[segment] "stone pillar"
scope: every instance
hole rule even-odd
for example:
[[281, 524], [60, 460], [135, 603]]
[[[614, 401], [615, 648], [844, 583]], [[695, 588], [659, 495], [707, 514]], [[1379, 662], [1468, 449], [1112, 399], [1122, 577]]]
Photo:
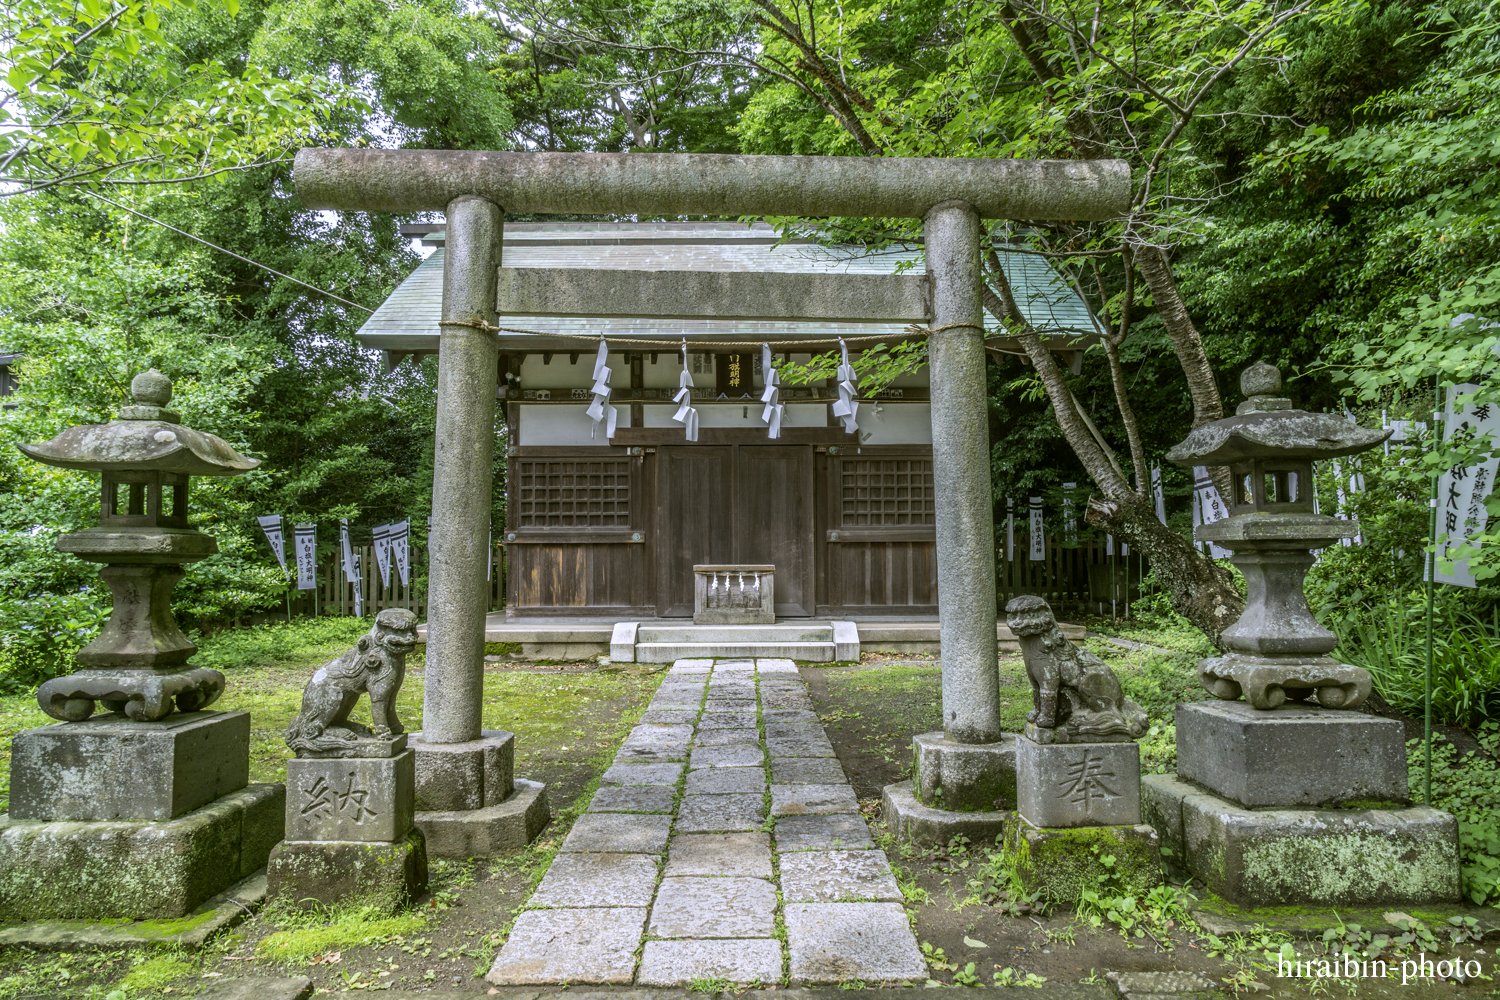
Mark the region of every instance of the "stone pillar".
[[985, 361], [982, 330], [978, 214], [964, 202], [945, 202], [930, 209], [924, 221], [927, 268], [932, 287], [932, 329], [959, 324], [973, 324], [932, 334], [929, 347], [942, 679], [943, 724], [947, 739], [962, 744], [991, 744], [1001, 739], [998, 705], [996, 596]]
[[[433, 506], [438, 545], [431, 555], [422, 737], [429, 743], [459, 743], [481, 737], [482, 671], [494, 452], [494, 425], [498, 352], [496, 334], [468, 326], [444, 325], [440, 337]], [[463, 195], [447, 205], [442, 315], [443, 322], [496, 324], [496, 285], [501, 256], [503, 209], [486, 199]]]
[[930, 208], [924, 220], [927, 265], [932, 297], [932, 329], [929, 346], [944, 731], [914, 736], [913, 779], [884, 788], [884, 816], [897, 838], [941, 845], [957, 835], [991, 841], [1004, 827], [1016, 802], [1016, 737], [1002, 734], [998, 710], [997, 615], [980, 263], [978, 214], [965, 202], [949, 201]]
[[[443, 325], [440, 338], [433, 510], [438, 544], [431, 558], [423, 729], [409, 736], [415, 755], [415, 825], [425, 837], [427, 854], [448, 859], [488, 856], [527, 845], [551, 819], [544, 784], [513, 777], [514, 735], [482, 729], [484, 623], [486, 618], [498, 352], [496, 335], [471, 326]], [[496, 325], [497, 282], [503, 239], [503, 209], [485, 198], [461, 195], [447, 205], [442, 320]]]

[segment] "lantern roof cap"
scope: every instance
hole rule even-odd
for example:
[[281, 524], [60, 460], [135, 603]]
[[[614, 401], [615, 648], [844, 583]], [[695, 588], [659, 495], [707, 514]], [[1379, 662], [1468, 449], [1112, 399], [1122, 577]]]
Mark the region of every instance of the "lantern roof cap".
[[151, 471], [190, 475], [228, 476], [241, 474], [260, 466], [260, 461], [244, 457], [218, 436], [179, 425], [180, 415], [164, 408], [173, 395], [170, 379], [153, 368], [136, 376], [132, 382], [133, 405], [123, 407], [119, 419], [109, 423], [79, 425], [65, 429], [51, 440], [37, 444], [16, 444], [23, 453], [38, 462], [64, 468], [102, 472]]
[[1241, 385], [1248, 398], [1238, 408], [1235, 416], [1200, 425], [1167, 453], [1168, 460], [1180, 465], [1224, 466], [1255, 459], [1291, 459], [1318, 460], [1364, 452], [1388, 438], [1393, 431], [1363, 428], [1344, 415], [1311, 412], [1293, 408], [1290, 400], [1273, 395], [1280, 387], [1280, 372], [1270, 365], [1260, 361], [1242, 373]]

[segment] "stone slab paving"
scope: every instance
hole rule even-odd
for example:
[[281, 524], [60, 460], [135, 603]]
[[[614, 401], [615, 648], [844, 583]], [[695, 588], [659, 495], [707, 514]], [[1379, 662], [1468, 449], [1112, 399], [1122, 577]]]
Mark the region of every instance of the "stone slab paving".
[[578, 818], [486, 977], [498, 987], [566, 983], [680, 987], [705, 978], [768, 985], [926, 981], [926, 968], [900, 902], [902, 897], [883, 852], [875, 850], [855, 796], [814, 711], [795, 664], [788, 660], [677, 660], [601, 781], [588, 810]]

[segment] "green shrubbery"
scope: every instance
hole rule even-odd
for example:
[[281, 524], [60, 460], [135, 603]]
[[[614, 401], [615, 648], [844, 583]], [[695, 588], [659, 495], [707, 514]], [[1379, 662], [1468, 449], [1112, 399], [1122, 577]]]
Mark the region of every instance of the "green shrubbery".
[[[1340, 642], [1332, 654], [1339, 660], [1365, 667], [1372, 675], [1376, 691], [1398, 710], [1417, 717], [1424, 714], [1426, 634], [1422, 603], [1414, 600], [1349, 614], [1339, 620], [1327, 622], [1339, 636]], [[1496, 629], [1457, 609], [1448, 609], [1434, 621], [1432, 684], [1433, 718], [1440, 724], [1472, 726], [1484, 718], [1500, 717], [1500, 645], [1495, 642]]]
[[109, 607], [99, 603], [97, 594], [91, 587], [75, 591], [55, 594], [46, 592], [22, 598], [0, 595], [0, 693], [16, 693], [30, 689], [47, 679], [70, 672], [74, 667], [73, 656], [96, 636], [108, 617]]
[[[1500, 721], [1486, 721], [1478, 729], [1476, 737], [1485, 752], [1460, 756], [1453, 743], [1435, 736], [1433, 750], [1432, 805], [1456, 816], [1459, 822], [1464, 894], [1476, 904], [1500, 905], [1500, 769], [1495, 761], [1500, 755]], [[1413, 800], [1421, 801], [1424, 793], [1424, 752], [1421, 739], [1408, 742], [1409, 773]]]
[[294, 618], [290, 623], [273, 621], [244, 628], [224, 630], [205, 638], [197, 639], [199, 650], [193, 659], [194, 665], [224, 670], [240, 667], [262, 666], [285, 661], [322, 650], [333, 652], [353, 644], [372, 626], [369, 618], [329, 616]]

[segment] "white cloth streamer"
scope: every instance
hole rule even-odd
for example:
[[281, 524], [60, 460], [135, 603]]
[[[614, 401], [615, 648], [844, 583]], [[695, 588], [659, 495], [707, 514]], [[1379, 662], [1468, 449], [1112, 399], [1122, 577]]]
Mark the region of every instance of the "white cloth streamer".
[[768, 426], [768, 437], [775, 440], [781, 436], [781, 423], [785, 405], [779, 403], [779, 375], [772, 365], [772, 353], [767, 342], [762, 344], [762, 364], [765, 388], [760, 400], [765, 404], [761, 418]]
[[698, 441], [699, 413], [691, 404], [694, 383], [687, 362], [688, 357], [685, 339], [682, 346], [683, 370], [680, 377], [679, 390], [673, 400], [680, 406], [671, 419], [684, 425], [687, 441], [694, 442]]
[[832, 406], [833, 415], [841, 419], [846, 433], [855, 433], [858, 428], [856, 417], [859, 405], [855, 398], [857, 375], [850, 362], [847, 346], [840, 340], [842, 360], [837, 372], [838, 386], [838, 399]]
[[601, 339], [593, 374], [595, 381], [591, 389], [593, 399], [586, 412], [593, 422], [591, 429], [591, 438], [595, 438], [601, 422], [606, 424], [606, 438], [611, 439], [616, 435], [617, 411], [609, 402], [610, 391], [609, 380], [612, 372], [608, 366], [608, 350], [607, 343]]

